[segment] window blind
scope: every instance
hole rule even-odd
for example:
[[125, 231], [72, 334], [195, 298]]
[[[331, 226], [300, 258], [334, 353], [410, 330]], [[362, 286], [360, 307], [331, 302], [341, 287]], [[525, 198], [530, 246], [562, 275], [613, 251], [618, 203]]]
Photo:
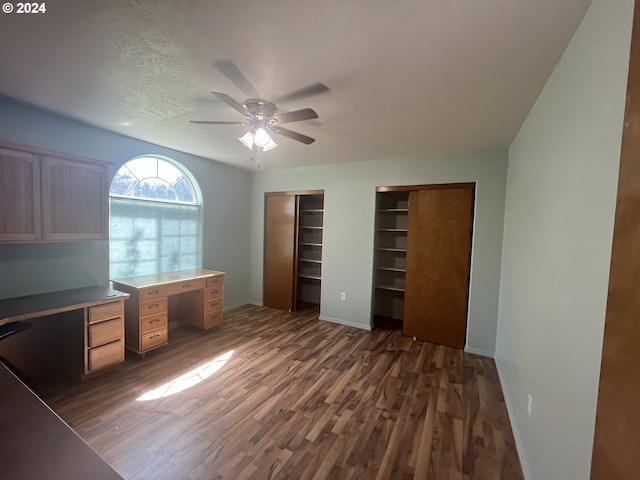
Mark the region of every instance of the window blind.
[[110, 278], [116, 278], [165, 272], [201, 267], [201, 206], [114, 197], [110, 197]]

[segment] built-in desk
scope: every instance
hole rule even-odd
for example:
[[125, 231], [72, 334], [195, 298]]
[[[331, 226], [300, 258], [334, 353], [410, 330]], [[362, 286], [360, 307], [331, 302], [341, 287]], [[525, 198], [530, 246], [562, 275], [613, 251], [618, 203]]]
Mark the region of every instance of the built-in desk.
[[16, 321], [29, 320], [50, 315], [82, 310], [84, 318], [84, 374], [89, 374], [118, 363], [124, 360], [124, 302], [130, 295], [101, 286], [88, 287], [0, 300], [0, 325]]
[[63, 479], [122, 480], [121, 476], [100, 457], [65, 423], [0, 362], [0, 478], [15, 480], [54, 479]]
[[168, 343], [168, 321], [170, 317], [181, 322], [203, 329], [208, 329], [220, 323], [223, 317], [223, 286], [224, 272], [201, 269], [193, 269], [180, 271], [115, 279], [112, 280], [113, 287], [130, 295], [130, 299], [125, 303], [125, 329], [126, 347], [140, 355]]

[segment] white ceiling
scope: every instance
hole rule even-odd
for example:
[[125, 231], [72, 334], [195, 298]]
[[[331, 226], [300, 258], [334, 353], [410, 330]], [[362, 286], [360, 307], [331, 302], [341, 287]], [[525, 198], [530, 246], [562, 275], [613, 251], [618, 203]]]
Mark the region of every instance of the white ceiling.
[[239, 113], [210, 95], [211, 90], [227, 93], [242, 103], [248, 97], [215, 64], [226, 60], [238, 68], [266, 101], [321, 81], [331, 91], [278, 105], [280, 113], [310, 106], [319, 114], [319, 119], [287, 124], [288, 128], [318, 139], [310, 146], [277, 136], [278, 148], [262, 154], [261, 168], [279, 168], [506, 148], [513, 139], [592, 0], [265, 0], [261, 1], [223, 0], [54, 0], [46, 3], [46, 14], [8, 14], [0, 15], [0, 93], [114, 132], [244, 168], [253, 168], [250, 151], [237, 140], [244, 127], [192, 125], [189, 120], [243, 121]]

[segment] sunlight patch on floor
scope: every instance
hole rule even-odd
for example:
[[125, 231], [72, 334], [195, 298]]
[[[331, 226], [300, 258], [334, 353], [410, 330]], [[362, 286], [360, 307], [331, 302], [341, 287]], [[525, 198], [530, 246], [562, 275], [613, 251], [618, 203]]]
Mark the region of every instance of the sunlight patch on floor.
[[198, 384], [212, 375], [217, 371], [224, 366], [227, 361], [232, 357], [233, 349], [219, 356], [212, 360], [208, 361], [186, 373], [156, 388], [145, 393], [136, 399], [138, 401], [148, 401], [170, 396], [181, 392]]

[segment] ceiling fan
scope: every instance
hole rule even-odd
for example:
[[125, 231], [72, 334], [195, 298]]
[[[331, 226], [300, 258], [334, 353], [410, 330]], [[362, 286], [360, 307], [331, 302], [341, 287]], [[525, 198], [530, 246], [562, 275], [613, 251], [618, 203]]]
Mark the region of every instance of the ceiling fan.
[[[274, 102], [261, 99], [254, 88], [238, 68], [232, 62], [225, 60], [215, 64], [220, 71], [249, 97], [243, 104], [226, 94], [219, 92], [211, 92], [214, 96], [228, 105], [246, 118], [244, 122], [222, 121], [193, 120], [189, 123], [211, 125], [243, 125], [248, 127], [247, 133], [239, 139], [244, 144], [253, 151], [254, 156], [260, 152], [270, 150], [277, 145], [271, 137], [270, 132], [309, 145], [316, 139], [281, 126], [288, 123], [319, 118], [314, 109], [308, 108], [282, 113], [277, 113], [277, 108]], [[302, 98], [328, 91], [328, 87], [320, 82], [310, 86], [280, 97], [274, 101], [281, 102]]]

